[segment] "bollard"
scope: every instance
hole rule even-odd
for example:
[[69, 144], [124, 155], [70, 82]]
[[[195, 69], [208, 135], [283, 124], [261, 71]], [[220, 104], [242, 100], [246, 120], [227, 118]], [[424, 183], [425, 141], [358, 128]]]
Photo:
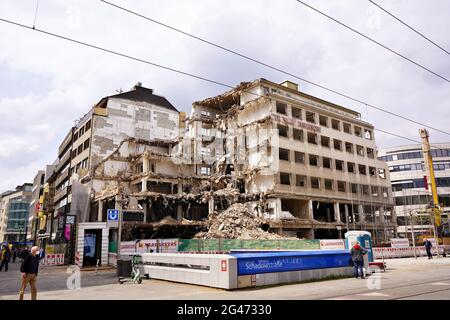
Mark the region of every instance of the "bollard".
[[97, 274], [99, 263], [99, 259], [97, 259], [95, 271], [95, 274]]

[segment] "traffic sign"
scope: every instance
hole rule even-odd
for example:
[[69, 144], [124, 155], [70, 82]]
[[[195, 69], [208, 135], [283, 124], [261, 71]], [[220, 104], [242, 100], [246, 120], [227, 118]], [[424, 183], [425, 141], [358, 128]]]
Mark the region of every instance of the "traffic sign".
[[107, 212], [107, 220], [110, 221], [118, 221], [119, 219], [119, 210], [115, 209], [108, 209]]

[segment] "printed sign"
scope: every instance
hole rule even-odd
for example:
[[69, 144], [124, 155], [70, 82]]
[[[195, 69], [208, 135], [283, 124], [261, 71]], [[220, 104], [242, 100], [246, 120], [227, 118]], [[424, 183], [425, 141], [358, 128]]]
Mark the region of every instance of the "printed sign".
[[326, 239], [328, 240], [320, 240], [320, 249], [325, 250], [343, 250], [345, 249], [345, 245], [344, 240], [340, 239], [336, 239], [330, 240]]
[[133, 253], [150, 253], [151, 250], [156, 253], [156, 252], [165, 253], [174, 253], [178, 252], [178, 239], [144, 239], [140, 240], [121, 242], [120, 247], [120, 254]]
[[119, 210], [115, 209], [108, 209], [107, 212], [107, 220], [110, 221], [118, 221], [119, 217]]
[[390, 240], [392, 249], [393, 248], [406, 248], [410, 247], [409, 240], [406, 238], [393, 238], [391, 239]]

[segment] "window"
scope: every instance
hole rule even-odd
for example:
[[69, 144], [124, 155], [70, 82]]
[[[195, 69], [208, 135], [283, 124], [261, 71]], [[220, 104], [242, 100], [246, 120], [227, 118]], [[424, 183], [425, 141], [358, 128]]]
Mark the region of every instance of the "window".
[[332, 124], [332, 128], [336, 130], [340, 130], [340, 121], [336, 120], [337, 119], [333, 119], [331, 120]]
[[88, 131], [91, 127], [91, 120], [89, 120], [86, 124], [85, 128], [87, 128], [84, 130]]
[[209, 117], [211, 116], [211, 112], [204, 110], [203, 109], [200, 113], [201, 116], [204, 117]]
[[319, 166], [319, 157], [316, 155], [309, 154], [309, 165], [314, 166]]
[[289, 150], [281, 148], [279, 150], [279, 159], [282, 160], [289, 161]]
[[378, 188], [379, 190], [378, 186], [371, 186], [371, 194], [373, 197], [377, 197], [379, 196], [379, 192], [378, 194], [379, 191]]
[[316, 144], [316, 145], [318, 144], [317, 139], [317, 134], [310, 132], [309, 131], [307, 135], [308, 143], [312, 144]]
[[314, 177], [309, 178], [311, 179], [311, 188], [318, 189], [320, 188], [320, 178]]
[[358, 185], [356, 184], [351, 183], [350, 186], [351, 184], [351, 191], [353, 194], [357, 194], [358, 192]]
[[284, 137], [288, 137], [288, 127], [283, 125], [278, 124], [279, 136]]
[[342, 150], [342, 141], [335, 139], [333, 139], [334, 149], [337, 150]]
[[325, 179], [325, 183], [324, 183], [326, 191], [327, 190], [333, 190], [333, 180], [327, 179]]
[[381, 168], [378, 169], [378, 174], [381, 179], [386, 179], [385, 169]]
[[303, 141], [304, 137], [303, 135], [303, 131], [302, 129], [298, 129], [294, 128], [293, 131], [293, 136], [294, 140]]
[[88, 158], [87, 158], [83, 160], [81, 166], [83, 168], [87, 168]]
[[358, 167], [359, 174], [367, 175], [365, 174], [367, 174], [366, 171], [366, 166], [364, 165], [359, 164]]
[[361, 156], [364, 156], [364, 147], [360, 145], [356, 145], [357, 154]]
[[372, 132], [370, 130], [366, 129], [364, 129], [364, 137], [369, 140], [372, 140]]
[[319, 123], [321, 126], [328, 127], [328, 117], [321, 115], [319, 115]]
[[306, 121], [311, 123], [315, 123], [315, 114], [314, 112], [306, 111]]
[[325, 136], [321, 136], [321, 146], [328, 147], [329, 149], [330, 145], [330, 138]]
[[278, 102], [277, 100], [276, 105], [276, 107], [277, 113], [285, 115], [287, 114], [287, 105], [284, 103]]
[[323, 157], [322, 161], [323, 165], [324, 168], [328, 168], [331, 169], [331, 158]]
[[299, 187], [306, 187], [306, 176], [302, 175], [296, 175], [296, 186]]
[[81, 137], [84, 133], [84, 127], [81, 127], [79, 131], [79, 137]]
[[83, 149], [83, 145], [81, 144], [78, 148], [77, 152], [78, 154], [78, 155], [82, 153]]
[[375, 177], [376, 175], [376, 168], [374, 167], [370, 167], [369, 165], [369, 174], [371, 177]]
[[375, 157], [374, 149], [372, 148], [366, 148], [367, 156], [370, 158], [374, 159]]
[[348, 123], [343, 122], [343, 130], [346, 134], [347, 133], [351, 134], [351, 125]]
[[84, 149], [85, 151], [88, 147], [89, 148], [90, 141], [88, 138], [84, 143]]
[[298, 163], [304, 163], [305, 161], [305, 153], [301, 152], [295, 151], [295, 162]]
[[290, 174], [288, 173], [280, 172], [280, 184], [286, 185], [290, 185]]
[[347, 171], [351, 173], [356, 173], [355, 170], [355, 164], [351, 162], [347, 162]]
[[349, 142], [345, 142], [345, 148], [346, 152], [351, 153], [353, 153], [353, 144]]
[[291, 108], [292, 112], [292, 117], [298, 119], [302, 119], [301, 110], [301, 109], [293, 107]]
[[344, 161], [340, 160], [337, 160], [336, 158], [335, 162], [335, 166], [336, 170], [343, 171], [344, 171]]
[[73, 139], [74, 143], [78, 138], [78, 132], [77, 132], [75, 133], [74, 134]]
[[76, 157], [77, 155], [77, 150], [76, 149], [72, 151], [71, 159], [72, 157], [72, 159]]
[[346, 182], [342, 181], [337, 181], [337, 185], [339, 193], [340, 192], [346, 192]]
[[354, 126], [354, 134], [357, 136], [362, 137], [362, 131], [361, 127]]
[[367, 185], [361, 185], [361, 193], [364, 195], [369, 195], [369, 186]]
[[210, 168], [208, 167], [201, 167], [201, 175], [209, 175], [210, 173]]

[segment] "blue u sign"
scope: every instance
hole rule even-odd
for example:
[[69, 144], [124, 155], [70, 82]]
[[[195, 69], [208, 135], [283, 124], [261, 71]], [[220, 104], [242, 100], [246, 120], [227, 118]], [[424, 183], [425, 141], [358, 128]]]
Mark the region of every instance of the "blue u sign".
[[107, 220], [110, 221], [117, 221], [119, 217], [119, 210], [115, 209], [108, 209], [107, 212]]

